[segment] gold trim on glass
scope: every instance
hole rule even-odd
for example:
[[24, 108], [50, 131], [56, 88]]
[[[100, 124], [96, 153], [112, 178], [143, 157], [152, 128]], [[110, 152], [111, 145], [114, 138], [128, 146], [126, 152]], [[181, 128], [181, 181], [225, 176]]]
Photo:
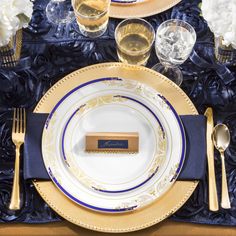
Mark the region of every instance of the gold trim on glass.
[[[162, 221], [175, 212], [186, 202], [196, 188], [198, 181], [176, 181], [170, 189], [161, 197], [148, 206], [135, 211], [117, 214], [109, 214], [92, 211], [80, 206], [69, 199], [62, 193], [57, 188], [51, 181], [35, 181], [33, 183], [40, 194], [53, 210], [67, 220], [82, 227], [97, 231], [106, 232], [128, 232], [143, 229]], [[126, 79], [132, 79], [146, 84], [152, 87], [165, 96], [168, 101], [172, 104], [179, 115], [198, 114], [196, 109], [191, 101], [181, 89], [171, 81], [162, 75], [152, 70], [139, 66], [135, 66], [119, 63], [104, 63], [86, 67], [76, 71], [68, 75], [58, 82], [45, 94], [36, 107], [34, 112], [39, 113], [49, 113], [56, 104], [64, 95], [77, 86], [81, 84], [98, 78], [111, 77], [120, 77]]]

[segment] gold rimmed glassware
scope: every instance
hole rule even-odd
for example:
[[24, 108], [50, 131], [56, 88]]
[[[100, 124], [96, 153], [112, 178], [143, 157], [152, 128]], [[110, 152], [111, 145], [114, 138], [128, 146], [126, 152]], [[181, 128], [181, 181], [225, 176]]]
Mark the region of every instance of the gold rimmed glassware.
[[115, 31], [115, 38], [117, 46], [117, 51], [118, 57], [120, 61], [125, 63], [137, 65], [146, 65], [150, 55], [151, 48], [153, 44], [155, 37], [155, 33], [153, 28], [151, 24], [144, 20], [139, 18], [133, 18], [131, 19], [127, 19], [119, 23]]
[[77, 22], [79, 26], [80, 32], [87, 37], [94, 38], [98, 37], [104, 34], [107, 28], [109, 17], [109, 9], [111, 0], [72, 0], [72, 3], [74, 10]]

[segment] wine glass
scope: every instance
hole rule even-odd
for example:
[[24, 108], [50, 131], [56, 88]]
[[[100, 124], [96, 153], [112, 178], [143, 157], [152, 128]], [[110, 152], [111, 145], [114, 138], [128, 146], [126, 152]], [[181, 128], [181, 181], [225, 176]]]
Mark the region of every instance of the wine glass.
[[46, 7], [46, 15], [48, 19], [51, 23], [59, 25], [62, 24], [67, 24], [73, 21], [75, 18], [72, 6], [71, 5], [71, 0], [50, 0]]
[[79, 27], [81, 34], [82, 34], [87, 37], [94, 38], [100, 37], [102, 35], [106, 32], [108, 24], [109, 18], [109, 11], [111, 0], [72, 0], [72, 5], [74, 9], [75, 14], [77, 23]]
[[191, 25], [184, 21], [175, 19], [171, 19], [164, 22], [158, 27], [156, 34], [156, 41], [155, 45], [156, 53], [161, 63], [155, 65], [152, 69], [164, 75], [180, 86], [183, 80], [182, 71], [177, 67], [185, 61], [186, 61], [190, 54], [196, 41], [196, 33], [194, 29]]
[[131, 18], [121, 21], [116, 28], [115, 33], [115, 39], [117, 46], [117, 51], [118, 57], [121, 62], [127, 63], [135, 65], [146, 65], [149, 58], [152, 46], [155, 39], [155, 32], [151, 24], [143, 19], [139, 18]]

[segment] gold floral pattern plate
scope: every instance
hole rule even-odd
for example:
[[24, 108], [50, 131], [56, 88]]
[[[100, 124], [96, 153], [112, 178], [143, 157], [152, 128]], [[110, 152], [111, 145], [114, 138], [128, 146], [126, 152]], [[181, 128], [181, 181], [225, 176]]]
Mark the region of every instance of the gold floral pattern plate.
[[[180, 119], [171, 104], [160, 94], [150, 87], [135, 80], [129, 80], [116, 77], [108, 77], [96, 79], [80, 85], [69, 92], [58, 102], [49, 115], [44, 128], [42, 140], [42, 152], [45, 165], [50, 177], [58, 188], [69, 198], [82, 206], [99, 211], [116, 213], [137, 209], [150, 203], [164, 194], [174, 183], [184, 162], [185, 154], [185, 140], [184, 129]], [[140, 151], [134, 155], [126, 154], [102, 154], [86, 153], [85, 148], [85, 137], [87, 132], [138, 132], [140, 136]], [[96, 188], [92, 183], [92, 188], [88, 188], [80, 182], [88, 180], [87, 175], [95, 182]], [[149, 166], [154, 158], [154, 163], [146, 174], [144, 160]], [[68, 131], [67, 127], [72, 124]], [[144, 175], [139, 176], [143, 171]], [[72, 162], [67, 159], [72, 158]], [[151, 131], [154, 126], [154, 132]]]
[[[58, 136], [62, 133], [62, 139], [58, 141], [57, 146], [62, 148], [61, 156], [66, 166], [81, 183], [90, 188], [99, 192], [116, 194], [123, 193], [134, 190], [141, 187], [154, 177], [161, 168], [166, 157], [166, 146], [167, 138], [163, 127], [157, 115], [145, 104], [134, 98], [134, 94], [122, 96], [120, 92], [115, 95], [113, 90], [113, 95], [107, 94], [111, 88], [109, 84], [107, 92], [100, 90], [102, 86], [95, 86], [98, 90], [94, 98], [82, 98], [79, 96], [75, 99], [71, 97], [68, 103], [75, 103], [74, 107], [69, 114], [69, 118], [64, 118], [65, 124], [63, 130], [57, 130]], [[100, 152], [85, 152], [85, 138], [86, 134], [94, 131], [120, 132], [124, 131], [129, 132], [135, 132], [139, 134], [139, 151], [134, 153], [126, 152], [105, 152], [101, 150]], [[104, 81], [100, 85], [104, 86]], [[88, 88], [88, 92], [92, 90]], [[86, 93], [83, 90], [82, 94]]]
[[[45, 201], [60, 215], [64, 218], [73, 223], [89, 229], [105, 232], [126, 232], [138, 230], [148, 227], [163, 220], [180, 208], [187, 200], [191, 195], [198, 183], [197, 181], [176, 181], [170, 189], [163, 196], [147, 206], [138, 210], [119, 214], [109, 214], [92, 211], [81, 206], [73, 202], [62, 193], [57, 188], [51, 181], [39, 181], [35, 180], [34, 184], [36, 188]], [[193, 114], [197, 114], [196, 109], [184, 92], [172, 82], [163, 76], [151, 70], [144, 67], [134, 66], [117, 63], [105, 63], [87, 67], [74, 72], [70, 74], [58, 82], [48, 91], [35, 108], [35, 112], [49, 113], [59, 100], [72, 89], [79, 85], [100, 77], [121, 77], [125, 79], [134, 79], [147, 85], [155, 89], [160, 93], [164, 95], [168, 101], [172, 104], [179, 115]]]

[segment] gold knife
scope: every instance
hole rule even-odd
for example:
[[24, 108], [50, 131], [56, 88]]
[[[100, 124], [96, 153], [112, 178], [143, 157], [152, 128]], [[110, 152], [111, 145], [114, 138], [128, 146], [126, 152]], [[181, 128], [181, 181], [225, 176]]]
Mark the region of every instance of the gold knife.
[[213, 118], [213, 111], [211, 107], [207, 108], [204, 114], [207, 118], [207, 130], [206, 134], [207, 150], [208, 170], [208, 178], [209, 198], [209, 209], [212, 211], [218, 211], [219, 209], [218, 199], [216, 185], [215, 173], [214, 160], [214, 145], [212, 139], [212, 134], [214, 125]]

